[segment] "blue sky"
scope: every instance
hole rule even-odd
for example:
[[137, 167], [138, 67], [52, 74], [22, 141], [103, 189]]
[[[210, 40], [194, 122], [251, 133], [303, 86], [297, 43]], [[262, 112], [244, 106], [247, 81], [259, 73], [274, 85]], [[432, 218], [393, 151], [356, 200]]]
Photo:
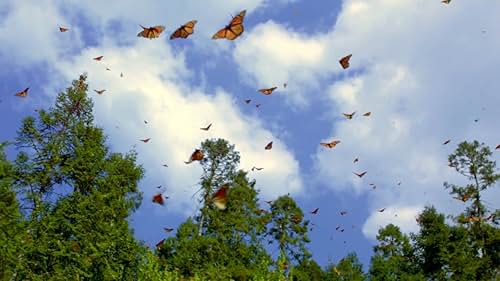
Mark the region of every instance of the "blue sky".
[[[464, 207], [447, 194], [442, 185], [444, 181], [463, 183], [462, 179], [447, 167], [447, 157], [460, 141], [476, 139], [494, 148], [500, 141], [498, 126], [498, 67], [500, 63], [500, 3], [489, 1], [453, 1], [447, 6], [438, 1], [364, 0], [325, 1], [283, 0], [196, 1], [108, 1], [100, 4], [81, 1], [7, 1], [0, 2], [0, 94], [1, 141], [13, 139], [23, 117], [53, 103], [54, 97], [82, 73], [88, 72], [90, 89], [107, 89], [102, 97], [90, 92], [95, 104], [96, 123], [104, 129], [114, 151], [125, 152], [135, 147], [147, 172], [141, 184], [145, 202], [131, 220], [137, 237], [152, 245], [166, 236], [162, 227], [174, 227], [195, 213], [197, 205], [191, 197], [201, 171], [200, 166], [182, 163], [206, 137], [222, 137], [233, 143], [241, 154], [241, 168], [248, 170], [253, 166], [262, 166], [265, 170], [249, 173], [256, 180], [262, 202], [290, 192], [306, 213], [319, 206], [319, 215], [307, 217], [316, 225], [312, 232], [310, 248], [316, 260], [324, 266], [330, 257], [335, 261], [352, 251], [357, 252], [363, 263], [368, 264], [378, 226], [395, 223], [406, 232], [416, 231], [415, 217], [426, 204], [434, 204], [441, 212], [458, 212]], [[209, 39], [213, 33], [227, 24], [232, 16], [246, 9], [245, 32], [234, 41]], [[185, 40], [168, 40], [169, 35], [179, 26], [192, 19], [198, 20], [194, 34]], [[140, 26], [165, 25], [167, 30], [156, 40], [137, 38]], [[166, 207], [151, 204], [150, 199], [159, 184], [166, 187], [168, 198]], [[497, 187], [485, 195], [491, 207], [500, 207], [500, 193]], [[352, 52], [351, 67], [344, 71], [337, 60]], [[342, 140], [336, 148], [328, 150], [319, 146], [320, 141]], [[271, 96], [262, 96], [257, 89], [278, 86]], [[29, 86], [29, 96], [23, 100], [12, 95]], [[346, 120], [341, 113], [357, 111], [352, 120]], [[274, 143], [273, 151], [265, 151], [264, 147], [271, 139]], [[353, 173], [367, 170], [366, 176], [359, 180]], [[210, 123], [214, 124], [208, 132], [198, 130]], [[69, 32], [59, 33], [59, 25], [70, 28]], [[343, 234], [334, 230], [339, 224], [346, 230]], [[105, 56], [101, 62], [92, 61], [92, 57]], [[151, 141], [145, 145], [138, 140], [149, 137]], [[360, 116], [367, 111], [373, 112], [371, 117]], [[448, 139], [453, 140], [446, 147], [441, 144]], [[350, 212], [345, 217], [338, 214], [343, 210]], [[15, 151], [8, 149], [12, 160]], [[374, 191], [368, 183], [378, 185]], [[263, 104], [257, 110], [254, 102]]]

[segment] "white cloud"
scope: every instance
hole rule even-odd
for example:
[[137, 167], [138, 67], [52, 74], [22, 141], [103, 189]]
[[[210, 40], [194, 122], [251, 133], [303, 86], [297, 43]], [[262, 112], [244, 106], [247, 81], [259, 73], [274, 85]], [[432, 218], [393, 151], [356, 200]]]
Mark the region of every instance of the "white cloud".
[[377, 235], [380, 228], [384, 227], [388, 224], [391, 223], [398, 226], [402, 232], [408, 234], [411, 232], [415, 233], [418, 232], [418, 225], [416, 221], [417, 216], [424, 208], [420, 206], [403, 207], [389, 206], [383, 212], [379, 212], [375, 209], [365, 222], [362, 228], [362, 231], [365, 236], [375, 238]]
[[[164, 183], [167, 188], [169, 210], [181, 211], [188, 215], [192, 214], [195, 206], [191, 196], [196, 190], [194, 186], [198, 181], [201, 174], [201, 168], [197, 162], [189, 165], [184, 164], [194, 149], [207, 138], [220, 137], [235, 145], [241, 156], [241, 169], [250, 170], [253, 166], [264, 167], [264, 170], [249, 174], [257, 179], [257, 185], [261, 190], [261, 197], [270, 198], [289, 192], [296, 194], [300, 192], [302, 185], [297, 161], [284, 144], [276, 140], [270, 131], [263, 129], [262, 122], [254, 117], [247, 117], [242, 114], [229, 94], [219, 89], [214, 96], [209, 96], [182, 81], [191, 74], [184, 64], [183, 53], [174, 54], [168, 46], [155, 41], [143, 40], [134, 46], [126, 47], [117, 47], [109, 44], [98, 48], [89, 48], [68, 62], [62, 62], [56, 66], [65, 76], [66, 81], [73, 79], [80, 73], [88, 71], [89, 89], [107, 89], [101, 97], [91, 91], [95, 105], [96, 120], [110, 135], [111, 144], [120, 151], [127, 151], [132, 145], [137, 145], [140, 161], [144, 163], [147, 173], [146, 183], [152, 184], [144, 187], [146, 201], [156, 190], [152, 187]], [[274, 140], [274, 146], [270, 152], [263, 149], [270, 140]], [[98, 55], [104, 55], [103, 59], [100, 63], [91, 59]], [[198, 128], [214, 123], [208, 132]], [[146, 145], [138, 140], [145, 138], [152, 138]], [[106, 71], [104, 66], [108, 66], [112, 71]], [[169, 168], [161, 167], [164, 163], [168, 164]], [[120, 71], [125, 75], [122, 79], [119, 75]], [[147, 120], [148, 124], [144, 124], [143, 120]]]

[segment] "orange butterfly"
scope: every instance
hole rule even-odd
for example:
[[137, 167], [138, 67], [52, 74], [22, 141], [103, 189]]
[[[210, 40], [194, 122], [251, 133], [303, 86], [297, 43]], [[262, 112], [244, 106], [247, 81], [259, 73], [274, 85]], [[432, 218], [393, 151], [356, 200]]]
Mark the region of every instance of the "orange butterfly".
[[371, 115], [371, 112], [367, 112], [363, 114], [363, 116], [368, 117]]
[[26, 88], [22, 91], [16, 93], [15, 96], [22, 97], [26, 97], [28, 94], [29, 87]]
[[97, 94], [102, 95], [106, 90], [105, 89], [101, 90], [95, 90], [94, 88], [94, 90]]
[[472, 217], [468, 217], [467, 220], [469, 223], [473, 222], [477, 222], [481, 221], [481, 218], [480, 217], [470, 216]]
[[148, 143], [149, 142], [151, 138], [146, 138], [148, 139], [142, 139], [139, 141], [145, 142], [143, 143]]
[[104, 56], [100, 56], [93, 58], [93, 59], [97, 61], [101, 61], [103, 57]]
[[317, 208], [310, 212], [311, 214], [316, 215], [318, 213], [319, 209], [320, 208]]
[[356, 112], [352, 112], [351, 114], [345, 113], [342, 114], [348, 119], [352, 119]]
[[194, 161], [200, 161], [204, 158], [204, 154], [202, 150], [196, 149], [192, 154], [190, 157], [190, 160], [186, 162], [185, 160], [186, 165], [187, 164], [189, 164]]
[[164, 201], [163, 197], [161, 193], [154, 195], [152, 201], [154, 203], [155, 203], [159, 204], [163, 206], [164, 205]]
[[226, 209], [227, 199], [227, 191], [229, 188], [229, 184], [225, 184], [219, 188], [220, 189], [216, 191], [212, 197], [212, 201], [216, 207], [220, 210], [224, 210]]
[[448, 4], [452, 1], [450, 0], [442, 0], [441, 2], [445, 4]]
[[297, 224], [301, 222], [302, 218], [301, 216], [292, 215], [291, 219], [292, 221], [293, 222]]
[[443, 145], [449, 144], [448, 143], [452, 140], [449, 139], [447, 140], [444, 142], [443, 141]]
[[328, 148], [333, 148], [338, 144], [342, 142], [338, 140], [334, 140], [328, 143], [322, 142], [320, 142], [320, 145], [325, 147]]
[[246, 10], [242, 10], [237, 16], [233, 17], [233, 18], [228, 25], [218, 31], [213, 35], [212, 39], [223, 39], [234, 40], [244, 32], [243, 20], [246, 13]]
[[273, 142], [272, 141], [265, 146], [265, 150], [271, 150], [272, 148]]
[[139, 37], [142, 37], [150, 39], [157, 38], [159, 37], [161, 33], [165, 30], [165, 27], [160, 25], [152, 27], [147, 28], [141, 25], [139, 26], [144, 29], [136, 35]]
[[360, 178], [364, 176], [367, 172], [366, 170], [365, 172], [359, 173], [353, 173]]
[[207, 127], [203, 128], [199, 128], [202, 130], [208, 131], [210, 128], [212, 124], [211, 122]]
[[70, 30], [68, 28], [60, 27], [59, 28], [60, 32], [66, 32]]
[[465, 202], [471, 198], [471, 195], [469, 194], [464, 194], [464, 195], [456, 197], [452, 197], [455, 199], [459, 200], [463, 202]]
[[271, 88], [262, 89], [258, 90], [258, 91], [265, 95], [269, 95], [273, 93], [272, 92], [276, 89], [277, 89], [277, 87], [273, 87]]
[[352, 56], [352, 54], [348, 55], [340, 59], [339, 62], [341, 65], [343, 69], [345, 69], [349, 67], [350, 66], [349, 61]]
[[172, 33], [170, 37], [170, 40], [178, 38], [186, 38], [194, 32], [194, 28], [197, 22], [197, 20], [192, 20], [183, 25]]

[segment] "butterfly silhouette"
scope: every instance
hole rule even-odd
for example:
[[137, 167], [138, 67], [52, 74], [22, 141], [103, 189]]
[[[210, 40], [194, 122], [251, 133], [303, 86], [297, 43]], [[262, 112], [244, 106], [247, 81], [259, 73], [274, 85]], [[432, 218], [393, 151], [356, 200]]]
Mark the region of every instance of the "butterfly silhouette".
[[164, 204], [164, 199], [162, 195], [162, 193], [161, 193], [154, 195], [152, 201], [154, 203], [156, 203], [163, 206]]
[[368, 117], [371, 115], [371, 112], [367, 112], [363, 114], [363, 116]]
[[273, 87], [271, 88], [266, 88], [258, 90], [260, 92], [265, 95], [269, 95], [273, 93], [272, 92], [276, 89], [277, 89], [277, 87]]
[[60, 27], [59, 28], [60, 33], [61, 32], [66, 32], [70, 30], [68, 28]]
[[148, 139], [141, 139], [139, 140], [145, 143], [148, 143], [149, 142], [151, 138], [146, 138]]
[[102, 95], [106, 90], [105, 89], [99, 90], [95, 90], [94, 88], [94, 90], [97, 94]]
[[103, 57], [102, 55], [94, 58], [93, 59], [93, 60], [100, 61], [104, 58]]
[[202, 130], [208, 131], [210, 128], [212, 124], [211, 122], [207, 127], [203, 128], [199, 128]]
[[166, 228], [162, 228], [168, 233], [171, 232], [175, 229], [174, 228], [170, 228], [164, 227]]
[[316, 215], [318, 213], [319, 209], [320, 208], [315, 208], [314, 210], [310, 212], [311, 214]]
[[353, 172], [354, 174], [360, 178], [364, 176], [367, 172], [368, 171], [364, 171], [366, 172], [358, 173]]
[[272, 141], [265, 146], [265, 150], [271, 150], [273, 146], [273, 142]]
[[200, 161], [204, 158], [204, 154], [202, 150], [196, 149], [192, 154], [190, 157], [189, 161], [188, 161], [184, 163], [189, 164], [194, 161]]
[[349, 114], [347, 113], [343, 113], [344, 116], [348, 119], [352, 119], [356, 112], [353, 112]]
[[254, 166], [254, 168], [253, 166], [251, 170], [253, 171], [256, 170], [260, 171], [261, 170], [265, 168], [258, 168]]
[[446, 140], [444, 143], [443, 141], [443, 145], [445, 145], [449, 143], [450, 143], [451, 140], [450, 139]]
[[214, 194], [212, 197], [212, 201], [216, 207], [220, 210], [224, 210], [226, 209], [227, 199], [227, 191], [229, 188], [229, 184], [224, 184], [226, 185], [221, 186]]
[[322, 142], [320, 142], [321, 147], [322, 146], [328, 148], [333, 148], [338, 144], [342, 142], [338, 140], [334, 140], [328, 143]]
[[378, 212], [384, 212], [386, 208], [381, 208], [383, 209], [379, 209]]

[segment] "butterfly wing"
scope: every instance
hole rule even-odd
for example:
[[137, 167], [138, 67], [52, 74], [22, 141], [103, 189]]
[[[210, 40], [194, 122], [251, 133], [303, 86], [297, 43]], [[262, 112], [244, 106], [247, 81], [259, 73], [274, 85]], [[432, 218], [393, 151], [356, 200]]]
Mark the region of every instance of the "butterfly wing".
[[215, 206], [220, 210], [224, 210], [226, 209], [227, 199], [227, 191], [229, 187], [227, 184], [222, 186], [214, 193], [213, 197], [212, 195], [212, 200]]
[[161, 193], [159, 194], [158, 194], [154, 196], [153, 197], [152, 202], [155, 203], [162, 205], [164, 205], [164, 200]]
[[341, 65], [343, 69], [347, 69], [350, 66], [349, 61], [352, 56], [352, 54], [348, 55], [342, 58], [341, 59], [339, 62]]
[[157, 38], [159, 37], [161, 33], [165, 30], [165, 27], [160, 25], [158, 26], [150, 27], [148, 28], [141, 26], [143, 29], [144, 30], [139, 33], [138, 32], [138, 37], [142, 37], [150, 39]]
[[234, 17], [228, 25], [222, 29], [218, 31], [213, 35], [212, 39], [222, 39], [224, 38], [229, 40], [233, 40], [235, 39], [243, 33], [244, 29], [243, 24], [243, 20], [246, 13], [246, 9]]
[[195, 20], [191, 21], [190, 21], [179, 28], [175, 31], [174, 31], [170, 37], [171, 41], [172, 39], [181, 38], [186, 38], [194, 32], [194, 26], [196, 25], [197, 21]]
[[271, 150], [272, 148], [273, 142], [272, 141], [265, 146], [265, 150]]
[[22, 97], [26, 97], [28, 94], [29, 87], [27, 88], [26, 88], [22, 91], [19, 92], [15, 94], [15, 96]]

